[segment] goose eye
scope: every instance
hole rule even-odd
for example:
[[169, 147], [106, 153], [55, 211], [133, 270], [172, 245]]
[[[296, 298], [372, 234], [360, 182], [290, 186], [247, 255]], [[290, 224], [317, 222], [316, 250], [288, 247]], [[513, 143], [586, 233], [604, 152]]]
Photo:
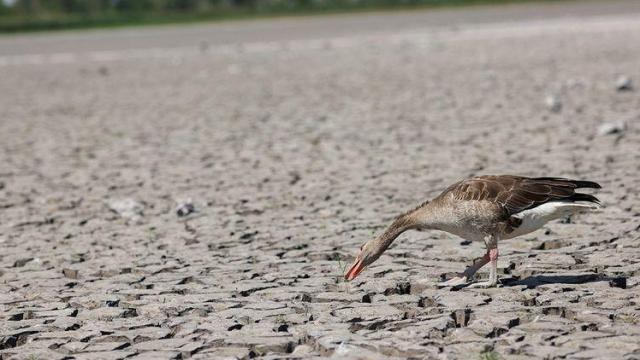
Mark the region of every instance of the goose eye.
[[364, 245], [361, 245], [360, 250], [361, 252], [364, 248]]

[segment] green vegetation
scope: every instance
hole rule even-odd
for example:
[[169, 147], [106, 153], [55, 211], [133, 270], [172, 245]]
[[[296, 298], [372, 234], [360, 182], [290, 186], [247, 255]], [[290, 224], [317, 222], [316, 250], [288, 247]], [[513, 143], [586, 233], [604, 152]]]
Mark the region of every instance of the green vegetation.
[[480, 360], [500, 360], [501, 358], [500, 356], [497, 352], [493, 351], [488, 351], [480, 354]]
[[175, 23], [289, 15], [300, 15], [390, 9], [407, 9], [419, 7], [435, 7], [524, 2], [533, 0], [0, 0], [0, 32], [14, 32], [133, 25]]
[[338, 268], [336, 278], [336, 284], [341, 284], [339, 283], [344, 282], [344, 274], [346, 271], [348, 264], [347, 262], [343, 262], [340, 254], [337, 254], [337, 266]]

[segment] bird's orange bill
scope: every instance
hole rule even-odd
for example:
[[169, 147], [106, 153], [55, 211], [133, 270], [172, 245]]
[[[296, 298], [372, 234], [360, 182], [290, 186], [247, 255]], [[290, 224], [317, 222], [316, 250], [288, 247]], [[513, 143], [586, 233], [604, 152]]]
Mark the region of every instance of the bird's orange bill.
[[356, 259], [355, 263], [352, 265], [345, 275], [345, 279], [350, 281], [357, 277], [360, 272], [365, 268], [361, 259]]

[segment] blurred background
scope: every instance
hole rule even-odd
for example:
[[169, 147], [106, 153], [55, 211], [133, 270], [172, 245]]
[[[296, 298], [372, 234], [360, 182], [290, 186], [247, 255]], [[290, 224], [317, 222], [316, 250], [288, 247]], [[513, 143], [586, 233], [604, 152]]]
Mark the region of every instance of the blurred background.
[[386, 0], [1, 0], [0, 5], [0, 31], [7, 32], [123, 25], [152, 24], [232, 19], [284, 15], [329, 13], [355, 11], [391, 9], [428, 8], [482, 4], [517, 3], [527, 0], [402, 0], [398, 1]]

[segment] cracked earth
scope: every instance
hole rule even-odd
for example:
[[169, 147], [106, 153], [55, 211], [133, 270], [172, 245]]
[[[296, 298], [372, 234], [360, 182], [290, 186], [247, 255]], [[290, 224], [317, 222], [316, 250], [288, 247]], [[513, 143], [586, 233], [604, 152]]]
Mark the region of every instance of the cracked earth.
[[[177, 27], [0, 37], [0, 359], [74, 359], [361, 358], [472, 359], [481, 358], [640, 359], [640, 48], [640, 7], [631, 2], [613, 2], [606, 15], [595, 5], [526, 5], [514, 7], [277, 20]], [[505, 173], [533, 176], [561, 176], [599, 181], [604, 209], [549, 224], [544, 230], [500, 243], [499, 275], [503, 286], [493, 289], [437, 289], [436, 283], [462, 270], [485, 250], [482, 245], [437, 232], [413, 232], [402, 235], [382, 257], [351, 283], [341, 277], [361, 244], [380, 232], [394, 216], [432, 197], [451, 183], [471, 175]], [[636, 88], [616, 88], [616, 79], [624, 75], [635, 81]], [[262, 31], [266, 41], [245, 38]], [[441, 25], [449, 16], [455, 25]]]

